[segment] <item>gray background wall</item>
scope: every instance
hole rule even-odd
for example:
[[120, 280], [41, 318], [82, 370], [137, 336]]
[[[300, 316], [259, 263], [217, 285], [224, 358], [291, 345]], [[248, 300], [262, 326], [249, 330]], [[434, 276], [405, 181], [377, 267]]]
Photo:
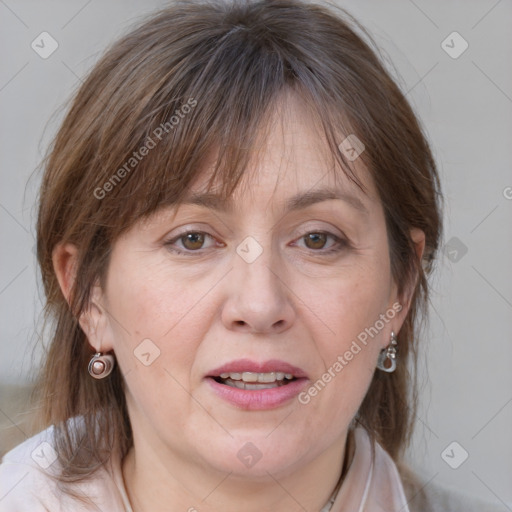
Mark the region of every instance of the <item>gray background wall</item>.
[[[444, 245], [438, 271], [432, 280], [430, 323], [424, 334], [421, 362], [422, 394], [413, 446], [408, 455], [413, 464], [424, 472], [425, 483], [439, 481], [512, 508], [512, 271], [512, 74], [511, 43], [512, 4], [509, 0], [453, 1], [338, 1], [364, 24], [396, 68], [396, 76], [424, 124], [433, 145], [442, 179], [446, 203]], [[0, 100], [2, 137], [0, 143], [0, 232], [2, 247], [0, 259], [0, 389], [28, 382], [38, 364], [40, 349], [35, 331], [41, 304], [34, 252], [34, 203], [38, 180], [27, 181], [63, 116], [56, 110], [68, 99], [106, 45], [122, 33], [138, 17], [164, 4], [157, 1], [54, 1], [0, 0], [0, 34], [2, 62], [0, 69]], [[22, 401], [1, 405], [0, 421], [25, 435], [19, 425], [24, 411]], [[31, 42], [45, 30], [59, 43], [56, 51], [44, 60], [31, 47]], [[459, 55], [465, 44], [453, 31], [457, 31], [469, 47]]]

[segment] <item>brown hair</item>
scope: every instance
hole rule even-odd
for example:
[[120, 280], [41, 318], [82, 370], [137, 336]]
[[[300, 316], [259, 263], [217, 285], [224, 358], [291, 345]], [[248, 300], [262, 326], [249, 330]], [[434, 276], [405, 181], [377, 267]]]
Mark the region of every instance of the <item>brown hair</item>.
[[[339, 147], [341, 134], [355, 133], [367, 149], [359, 156], [370, 171], [385, 211], [393, 277], [401, 294], [412, 288], [412, 305], [398, 337], [399, 365], [393, 374], [376, 371], [356, 419], [398, 461], [411, 436], [416, 404], [416, 387], [414, 370], [419, 313], [426, 313], [429, 289], [426, 277], [431, 271], [441, 234], [440, 183], [427, 139], [408, 102], [362, 34], [376, 47], [368, 33], [342, 8], [338, 15], [326, 6], [294, 0], [256, 1], [201, 1], [177, 2], [155, 13], [112, 46], [90, 72], [79, 89], [45, 159], [37, 227], [37, 253], [47, 300], [45, 314], [54, 321], [52, 339], [40, 379], [45, 425], [54, 424], [58, 453], [64, 468], [61, 481], [79, 480], [91, 475], [115, 446], [125, 455], [133, 442], [119, 367], [108, 378], [100, 381], [90, 378], [86, 368], [93, 352], [77, 320], [87, 307], [94, 282], [104, 284], [111, 248], [121, 233], [165, 205], [179, 204], [199, 171], [206, 155], [218, 151], [211, 182], [218, 178], [227, 197], [234, 190], [243, 174], [259, 129], [268, 117], [280, 92], [293, 90], [316, 114], [334, 156], [350, 179], [362, 187]], [[52, 263], [52, 252], [59, 242], [71, 242], [79, 248], [76, 275], [69, 305], [60, 289]], [[408, 231], [415, 226], [427, 235], [423, 263], [419, 263]], [[86, 426], [84, 436], [79, 438], [67, 419], [81, 416]]]

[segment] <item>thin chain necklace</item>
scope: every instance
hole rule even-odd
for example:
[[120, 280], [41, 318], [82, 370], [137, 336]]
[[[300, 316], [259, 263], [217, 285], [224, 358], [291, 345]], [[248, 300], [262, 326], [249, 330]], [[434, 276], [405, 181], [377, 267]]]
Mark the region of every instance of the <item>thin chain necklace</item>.
[[331, 510], [334, 503], [336, 499], [349, 467], [352, 459], [352, 430], [349, 430], [345, 447], [344, 461], [340, 477], [329, 500], [320, 512], [328, 512]]
[[320, 512], [328, 512], [331, 510], [336, 498], [342, 483], [343, 480], [340, 476], [340, 478], [329, 500], [326, 505], [322, 508]]

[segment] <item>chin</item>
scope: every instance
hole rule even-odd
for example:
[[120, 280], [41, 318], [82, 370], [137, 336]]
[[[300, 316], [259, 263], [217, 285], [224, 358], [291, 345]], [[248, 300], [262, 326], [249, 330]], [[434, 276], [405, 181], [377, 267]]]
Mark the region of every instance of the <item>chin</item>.
[[227, 442], [216, 444], [211, 439], [209, 445], [210, 449], [205, 459], [208, 464], [221, 472], [232, 473], [233, 477], [238, 477], [242, 479], [253, 478], [260, 478], [267, 481], [270, 475], [283, 477], [292, 472], [294, 468], [299, 462], [303, 462], [303, 454], [300, 448], [307, 445], [298, 439], [295, 443], [290, 437], [284, 439], [282, 435], [272, 437], [269, 433], [273, 429], [269, 429], [253, 435], [241, 435], [228, 438]]

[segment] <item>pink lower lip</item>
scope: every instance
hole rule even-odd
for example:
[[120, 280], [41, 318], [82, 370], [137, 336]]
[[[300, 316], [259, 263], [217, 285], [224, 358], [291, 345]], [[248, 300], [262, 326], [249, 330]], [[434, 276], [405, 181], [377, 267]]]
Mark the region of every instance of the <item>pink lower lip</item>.
[[219, 383], [209, 376], [207, 380], [216, 394], [225, 400], [240, 408], [247, 410], [262, 410], [275, 408], [283, 404], [297, 396], [305, 386], [308, 379], [304, 378], [296, 379], [285, 385], [277, 387], [258, 390], [244, 390]]

